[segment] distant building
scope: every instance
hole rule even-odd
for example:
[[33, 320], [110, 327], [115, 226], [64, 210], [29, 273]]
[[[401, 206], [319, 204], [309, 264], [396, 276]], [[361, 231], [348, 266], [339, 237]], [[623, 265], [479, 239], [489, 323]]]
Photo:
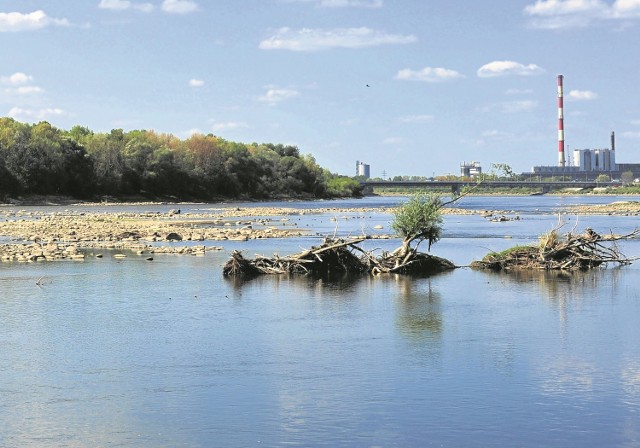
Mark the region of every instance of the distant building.
[[365, 179], [369, 179], [370, 177], [370, 165], [359, 161], [356, 161], [356, 176], [361, 176], [365, 178]]
[[464, 161], [460, 166], [460, 173], [462, 177], [475, 177], [481, 174], [482, 170], [481, 166], [479, 162], [472, 161], [468, 163]]
[[581, 150], [577, 149], [573, 151], [573, 166], [577, 167], [579, 171], [617, 171], [615, 160], [615, 151], [608, 149], [585, 149]]

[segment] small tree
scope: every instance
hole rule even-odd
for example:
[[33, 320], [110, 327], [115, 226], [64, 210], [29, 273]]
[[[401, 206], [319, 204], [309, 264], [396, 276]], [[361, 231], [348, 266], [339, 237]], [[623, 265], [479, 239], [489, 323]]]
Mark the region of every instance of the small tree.
[[422, 194], [417, 194], [407, 202], [399, 207], [394, 213], [394, 217], [391, 226], [399, 235], [403, 237], [403, 246], [399, 249], [401, 257], [407, 255], [411, 249], [411, 243], [417, 241], [415, 251], [421, 242], [427, 240], [428, 244], [428, 250], [430, 250], [431, 245], [439, 240], [441, 235], [443, 218], [440, 209], [444, 207], [439, 194], [430, 194], [426, 196]]
[[630, 185], [632, 184], [634, 180], [634, 176], [632, 171], [626, 171], [621, 174], [621, 178], [620, 179], [624, 186], [625, 185]]

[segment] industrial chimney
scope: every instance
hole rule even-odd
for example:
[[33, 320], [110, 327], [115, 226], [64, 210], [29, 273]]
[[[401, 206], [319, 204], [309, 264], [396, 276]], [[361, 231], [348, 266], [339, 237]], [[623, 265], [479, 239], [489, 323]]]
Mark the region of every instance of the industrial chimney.
[[564, 168], [565, 164], [564, 143], [564, 135], [563, 112], [563, 75], [558, 75], [557, 79], [558, 85], [558, 165]]
[[615, 134], [612, 130], [611, 135], [611, 151], [615, 151]]

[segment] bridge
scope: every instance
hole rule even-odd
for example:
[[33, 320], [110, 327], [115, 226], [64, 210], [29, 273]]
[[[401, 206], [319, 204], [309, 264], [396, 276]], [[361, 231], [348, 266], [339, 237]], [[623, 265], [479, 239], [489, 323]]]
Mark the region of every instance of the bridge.
[[[536, 181], [532, 180], [520, 181], [485, 181], [480, 182], [481, 188], [517, 188], [521, 187], [534, 188], [538, 188], [542, 193], [546, 193], [552, 190], [566, 188], [579, 188], [590, 189], [599, 187], [616, 186], [621, 184], [614, 182], [578, 181]], [[436, 188], [440, 189], [445, 188], [450, 188], [453, 193], [458, 193], [463, 187], [474, 187], [480, 183], [473, 181], [373, 181], [369, 180], [361, 182], [364, 192], [372, 192], [373, 188], [416, 188], [431, 189]]]

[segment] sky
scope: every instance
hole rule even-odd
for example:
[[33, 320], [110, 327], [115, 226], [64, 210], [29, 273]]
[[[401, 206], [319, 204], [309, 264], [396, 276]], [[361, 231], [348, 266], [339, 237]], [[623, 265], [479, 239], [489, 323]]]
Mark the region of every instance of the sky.
[[507, 163], [516, 172], [530, 171], [532, 166], [557, 164], [557, 74], [564, 74], [564, 121], [566, 150], [610, 147], [610, 132], [616, 132], [616, 161], [640, 164], [640, 0], [57, 0], [0, 0], [0, 115], [31, 123], [44, 120], [63, 130], [80, 124], [96, 131], [148, 129], [185, 139], [194, 133], [210, 133], [233, 142], [295, 144], [303, 154], [312, 154], [320, 165], [338, 174], [355, 175], [356, 160], [370, 165], [372, 177], [406, 175], [425, 176], [460, 173], [460, 163], [478, 161], [486, 173], [494, 163]]

